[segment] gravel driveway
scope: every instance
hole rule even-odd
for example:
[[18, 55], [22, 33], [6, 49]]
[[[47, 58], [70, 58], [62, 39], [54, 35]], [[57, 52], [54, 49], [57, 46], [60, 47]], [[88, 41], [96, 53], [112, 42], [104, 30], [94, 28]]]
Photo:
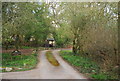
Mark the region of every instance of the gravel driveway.
[[60, 64], [60, 66], [55, 66], [51, 65], [47, 59], [46, 58], [45, 54], [47, 50], [43, 50], [45, 51], [41, 51], [39, 52], [40, 56], [39, 54], [40, 61], [35, 69], [27, 71], [15, 72], [0, 73], [2, 74], [2, 78], [5, 79], [88, 79], [85, 77], [74, 69], [74, 68], [67, 63], [59, 56], [59, 51], [61, 50], [52, 50], [53, 54], [56, 58]]

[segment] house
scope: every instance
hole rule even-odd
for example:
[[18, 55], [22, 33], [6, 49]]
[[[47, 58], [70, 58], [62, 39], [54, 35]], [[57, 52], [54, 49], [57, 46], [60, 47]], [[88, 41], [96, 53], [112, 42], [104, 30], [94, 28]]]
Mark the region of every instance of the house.
[[54, 47], [55, 46], [55, 42], [54, 38], [47, 38], [46, 43], [46, 47]]

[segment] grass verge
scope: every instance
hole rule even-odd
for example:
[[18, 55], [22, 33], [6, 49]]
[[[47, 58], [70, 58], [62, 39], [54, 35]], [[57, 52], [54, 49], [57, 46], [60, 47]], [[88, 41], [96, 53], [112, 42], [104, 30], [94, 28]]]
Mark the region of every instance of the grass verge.
[[37, 56], [37, 54], [35, 53], [30, 54], [32, 55], [24, 55], [12, 56], [12, 55], [7, 53], [3, 53], [2, 56], [2, 67], [1, 65], [2, 69], [2, 72], [7, 72], [9, 71], [5, 71], [7, 70], [5, 69], [8, 68], [8, 70], [11, 68], [11, 70], [9, 72], [11, 71], [13, 72], [16, 71], [21, 71], [30, 70], [34, 68], [36, 67], [34, 66], [36, 66], [38, 61]]
[[113, 77], [108, 74], [101, 72], [100, 71], [100, 66], [96, 63], [94, 62], [90, 59], [86, 57], [83, 57], [79, 55], [80, 56], [76, 56], [71, 52], [73, 51], [67, 50], [63, 50], [59, 52], [61, 53], [60, 54], [63, 59], [64, 59], [79, 71], [79, 72], [84, 74], [90, 78], [92, 78], [102, 80], [115, 79], [117, 78], [111, 78]]
[[46, 54], [46, 56], [48, 60], [51, 64], [55, 66], [59, 66], [59, 62], [56, 60], [51, 51], [47, 51]]
[[25, 46], [20, 47], [23, 49], [31, 49], [35, 47]]

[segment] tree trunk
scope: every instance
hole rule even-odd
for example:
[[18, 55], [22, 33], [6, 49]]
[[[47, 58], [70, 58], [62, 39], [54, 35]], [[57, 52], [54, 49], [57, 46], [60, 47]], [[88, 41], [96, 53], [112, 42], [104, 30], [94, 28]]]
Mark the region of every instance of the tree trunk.
[[19, 35], [17, 35], [15, 41], [15, 50], [18, 51], [19, 47], [20, 39]]
[[73, 53], [76, 54], [77, 54], [76, 43], [74, 38], [73, 43]]

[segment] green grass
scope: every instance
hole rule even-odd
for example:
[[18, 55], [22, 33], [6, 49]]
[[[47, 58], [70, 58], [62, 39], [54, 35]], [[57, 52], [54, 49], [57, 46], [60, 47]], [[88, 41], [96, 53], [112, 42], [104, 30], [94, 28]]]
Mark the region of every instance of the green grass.
[[[3, 53], [2, 56], [2, 67], [9, 67], [14, 69], [12, 71], [22, 71], [29, 70], [35, 68], [36, 65], [38, 60], [37, 59], [37, 54], [25, 55], [12, 56], [12, 55], [7, 53]], [[16, 68], [23, 68], [21, 69], [15, 69]], [[3, 72], [6, 72], [4, 69]]]
[[75, 55], [71, 52], [73, 51], [66, 50], [62, 51], [64, 50], [60, 51], [60, 55], [63, 56], [61, 57], [67, 61], [73, 66], [81, 73], [82, 73], [91, 78], [98, 79], [104, 79], [104, 80], [108, 79], [112, 79], [111, 76], [107, 75], [108, 74], [102, 73], [100, 71], [100, 66], [96, 63], [94, 62], [90, 59], [86, 57]]
[[59, 63], [58, 62], [52, 54], [52, 52], [51, 51], [47, 51], [46, 54], [46, 56], [48, 60], [51, 64], [55, 66], [59, 66]]
[[23, 49], [31, 49], [35, 47], [25, 46], [20, 47]]

